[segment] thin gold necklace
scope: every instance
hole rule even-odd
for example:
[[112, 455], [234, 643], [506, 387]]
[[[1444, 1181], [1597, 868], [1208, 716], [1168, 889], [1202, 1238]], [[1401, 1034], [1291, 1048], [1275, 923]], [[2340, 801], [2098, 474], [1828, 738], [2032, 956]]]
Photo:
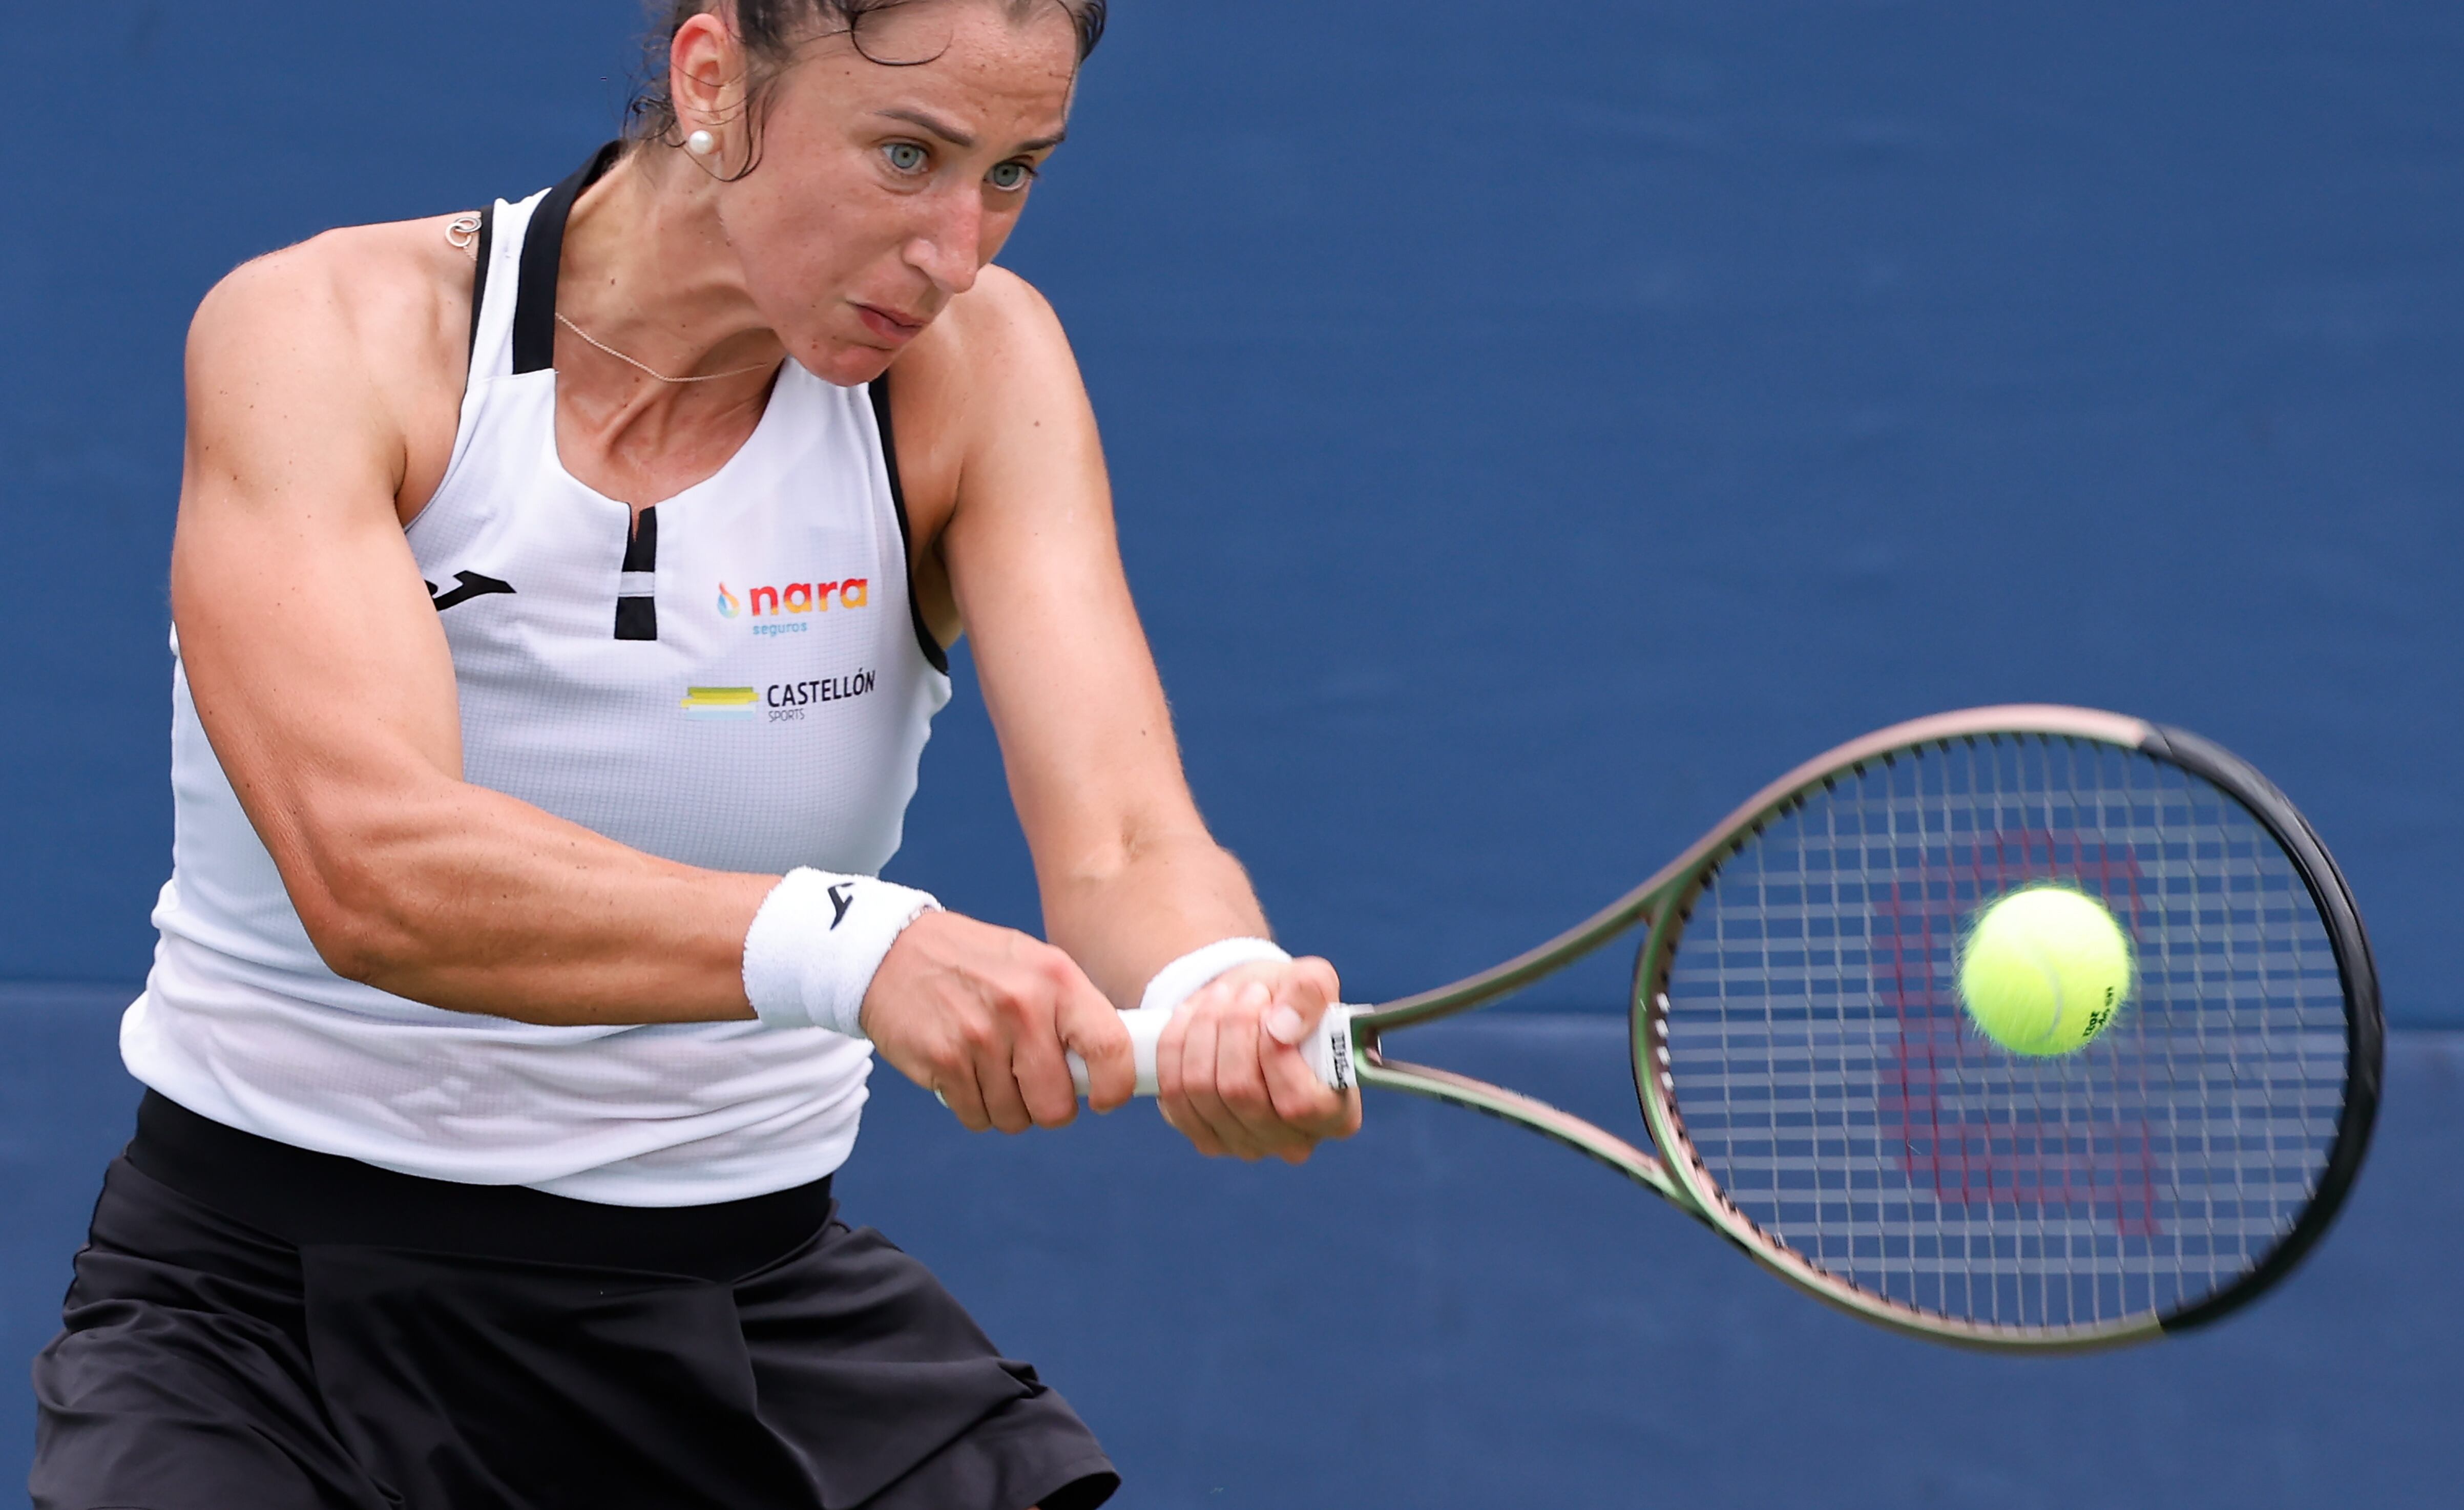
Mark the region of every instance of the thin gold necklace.
[[590, 346], [633, 367], [658, 382], [669, 384], [685, 384], [715, 381], [768, 369], [777, 363], [767, 361], [749, 365], [715, 374], [677, 377], [662, 373], [596, 339], [560, 312], [556, 316], [557, 321]]

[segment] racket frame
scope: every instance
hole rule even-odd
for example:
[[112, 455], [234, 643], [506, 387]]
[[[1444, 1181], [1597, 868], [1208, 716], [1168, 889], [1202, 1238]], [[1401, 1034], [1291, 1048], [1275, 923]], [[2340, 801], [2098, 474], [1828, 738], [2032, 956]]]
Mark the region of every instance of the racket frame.
[[[1854, 1316], [1896, 1331], [1977, 1350], [2035, 1353], [2079, 1352], [2128, 1345], [2208, 1324], [2254, 1299], [2290, 1273], [2329, 1226], [2359, 1171], [2374, 1122], [2384, 1055], [2377, 979], [2365, 934], [2345, 880], [2306, 821], [2255, 768], [2204, 738], [2121, 714], [2056, 705], [2002, 705], [1932, 715], [1880, 730], [1811, 759], [1766, 787], [1646, 881], [1574, 927], [1519, 955], [1461, 980], [1356, 1012], [1350, 1023], [1359, 1082], [1465, 1107], [1528, 1128], [1582, 1152], [1665, 1198], [1801, 1291]], [[1923, 747], [1992, 738], [1996, 734], [2081, 739], [2147, 755], [2200, 776], [2240, 803], [2275, 837], [2299, 872], [2331, 941], [2346, 1000], [2346, 1091], [2336, 1136], [2318, 1187], [2297, 1223], [2252, 1271], [2181, 1310], [2056, 1326], [1987, 1323], [1930, 1311], [1876, 1295], [1815, 1265], [1746, 1215], [1721, 1190], [1685, 1134], [1666, 1049], [1667, 976], [1694, 901], [1720, 864], [1828, 782]], [[1388, 1057], [1384, 1034], [1474, 1010], [1527, 987], [1639, 926], [1645, 928], [1630, 996], [1630, 1049], [1635, 1081], [1653, 1151], [1531, 1097], [1454, 1072]]]

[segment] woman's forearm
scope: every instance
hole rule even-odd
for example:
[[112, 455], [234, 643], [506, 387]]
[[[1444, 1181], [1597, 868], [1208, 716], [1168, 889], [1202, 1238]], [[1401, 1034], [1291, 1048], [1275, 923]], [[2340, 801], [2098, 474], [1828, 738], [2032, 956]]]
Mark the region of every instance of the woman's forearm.
[[1041, 878], [1047, 936], [1070, 954], [1110, 999], [1124, 1009], [1135, 1006], [1150, 978], [1172, 959], [1220, 938], [1267, 935], [1267, 924], [1245, 871], [1235, 858], [1199, 828], [1141, 840], [1128, 838], [1110, 851]]
[[440, 782], [407, 800], [364, 804], [364, 812], [318, 814], [316, 837], [285, 865], [286, 884], [319, 951], [338, 974], [430, 1005], [529, 1021], [566, 1024], [716, 1020], [749, 1016], [741, 976], [742, 941], [775, 877], [702, 870], [644, 854], [506, 796], [464, 783]]

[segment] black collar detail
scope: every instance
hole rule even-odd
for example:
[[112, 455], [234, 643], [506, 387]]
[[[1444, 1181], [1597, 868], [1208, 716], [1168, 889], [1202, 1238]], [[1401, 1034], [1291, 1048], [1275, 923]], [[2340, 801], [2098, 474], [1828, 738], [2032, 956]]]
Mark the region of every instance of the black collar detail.
[[607, 172], [622, 156], [626, 145], [620, 141], [605, 144], [582, 167], [551, 190], [534, 210], [520, 249], [518, 288], [513, 329], [513, 371], [516, 375], [550, 369], [554, 365], [556, 298], [562, 242], [569, 213], [581, 193]]

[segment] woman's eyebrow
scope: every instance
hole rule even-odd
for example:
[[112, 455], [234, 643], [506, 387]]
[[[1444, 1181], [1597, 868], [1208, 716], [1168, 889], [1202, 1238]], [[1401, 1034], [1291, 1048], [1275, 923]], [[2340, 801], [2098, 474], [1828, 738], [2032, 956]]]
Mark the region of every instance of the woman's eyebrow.
[[[961, 150], [971, 149], [977, 145], [976, 139], [961, 128], [920, 111], [900, 107], [891, 107], [873, 112], [878, 117], [894, 120], [913, 125]], [[1058, 145], [1066, 137], [1067, 131], [1021, 142], [1017, 150], [1023, 152], [1037, 151]]]

